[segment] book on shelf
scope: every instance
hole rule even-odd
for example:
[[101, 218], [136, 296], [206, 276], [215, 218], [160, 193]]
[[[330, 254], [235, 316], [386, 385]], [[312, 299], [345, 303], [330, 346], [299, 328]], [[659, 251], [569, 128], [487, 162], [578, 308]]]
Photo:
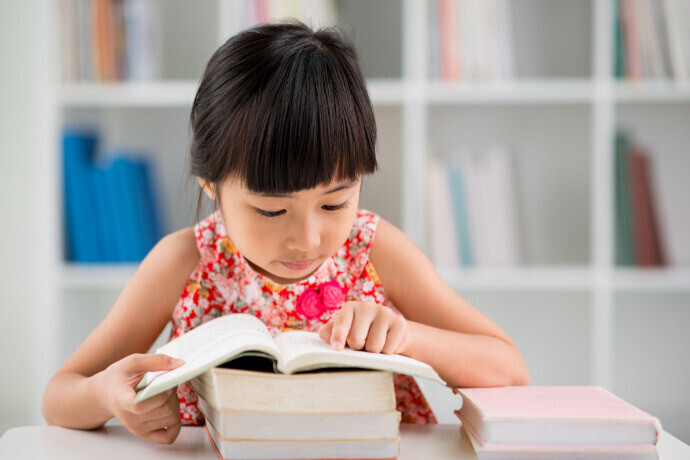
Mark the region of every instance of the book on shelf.
[[616, 264], [622, 266], [661, 266], [666, 264], [663, 239], [661, 233], [654, 198], [650, 158], [625, 132], [619, 132], [616, 137], [615, 160], [614, 170], [615, 178], [615, 234]]
[[92, 132], [75, 129], [66, 129], [63, 134], [64, 184], [65, 215], [67, 248], [67, 259], [76, 262], [103, 263], [141, 261], [162, 236], [162, 229], [159, 206], [151, 164], [145, 156], [122, 151], [97, 159], [98, 136]]
[[321, 339], [316, 332], [302, 331], [289, 331], [280, 333], [274, 338], [261, 320], [249, 314], [232, 314], [219, 317], [203, 324], [157, 349], [155, 353], [162, 353], [186, 361], [183, 365], [173, 370], [147, 373], [139, 384], [135, 401], [141, 401], [190, 380], [208, 370], [234, 358], [249, 355], [263, 356], [273, 361], [275, 373], [291, 374], [308, 370], [346, 367], [390, 371], [425, 378], [441, 384], [446, 384], [429, 365], [402, 355], [389, 355], [348, 349], [337, 351]]
[[160, 8], [161, 2], [157, 0], [62, 0], [60, 9], [61, 19], [61, 33], [63, 64], [63, 76], [65, 81], [89, 82], [154, 80], [160, 77], [161, 43]]
[[517, 266], [521, 261], [519, 214], [514, 162], [510, 153], [504, 147], [495, 147], [481, 155], [470, 155], [459, 152], [446, 162], [436, 158], [430, 162], [427, 174], [427, 195], [429, 215], [429, 240], [431, 260], [439, 266]]
[[429, 14], [430, 48], [429, 73], [432, 77], [437, 76], [446, 81], [482, 81], [503, 80], [511, 78], [514, 73], [514, 59], [512, 29], [512, 16], [510, 0], [438, 0], [431, 2]]
[[690, 35], [684, 26], [690, 19], [690, 5], [684, 0], [618, 0], [613, 3], [614, 7], [614, 63], [615, 75], [619, 78], [628, 78], [633, 80], [648, 79], [664, 79], [671, 78], [683, 82], [688, 80], [690, 61]]
[[618, 397], [604, 388], [592, 386], [525, 386], [517, 387], [458, 389], [463, 398], [462, 408], [455, 412], [479, 459], [528, 458], [552, 459], [563, 458], [624, 458], [647, 459], [657, 458], [656, 448], [662, 429], [658, 419]]

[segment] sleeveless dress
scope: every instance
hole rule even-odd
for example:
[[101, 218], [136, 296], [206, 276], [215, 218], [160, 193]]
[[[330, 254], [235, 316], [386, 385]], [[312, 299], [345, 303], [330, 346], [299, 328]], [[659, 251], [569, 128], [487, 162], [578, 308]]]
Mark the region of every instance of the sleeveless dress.
[[[344, 300], [368, 301], [390, 308], [396, 308], [386, 298], [383, 288], [368, 256], [379, 218], [376, 214], [359, 209], [349, 236], [345, 243], [308, 278], [294, 284], [280, 285], [252, 269], [228, 237], [220, 212], [213, 213], [193, 227], [200, 257], [173, 311], [171, 338], [176, 338], [205, 322], [226, 314], [241, 313], [252, 314], [264, 322], [273, 336], [284, 330], [298, 329], [316, 331], [333, 317], [336, 310], [311, 311], [307, 313], [296, 305], [298, 298], [307, 290], [335, 281], [343, 288]], [[414, 379], [406, 375], [394, 374], [397, 408], [402, 413], [402, 423], [437, 423], [436, 419]], [[183, 425], [200, 425], [205, 421], [197, 406], [197, 397], [188, 384], [181, 384], [177, 390], [180, 407], [180, 418]]]

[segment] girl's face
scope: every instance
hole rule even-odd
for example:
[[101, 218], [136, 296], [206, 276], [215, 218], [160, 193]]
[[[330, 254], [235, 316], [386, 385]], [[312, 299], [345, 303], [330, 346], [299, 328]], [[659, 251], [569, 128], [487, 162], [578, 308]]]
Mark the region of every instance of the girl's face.
[[251, 192], [239, 180], [229, 179], [220, 188], [220, 209], [229, 237], [254, 270], [281, 284], [290, 284], [307, 278], [327, 259], [341, 247], [348, 237], [357, 212], [361, 180], [336, 182], [287, 195], [270, 195]]

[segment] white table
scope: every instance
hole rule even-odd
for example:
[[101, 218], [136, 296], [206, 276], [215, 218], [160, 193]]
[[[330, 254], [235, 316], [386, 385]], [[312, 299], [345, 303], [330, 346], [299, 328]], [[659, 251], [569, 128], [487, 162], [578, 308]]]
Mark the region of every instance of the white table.
[[[0, 460], [27, 459], [46, 459], [63, 460], [86, 459], [92, 460], [127, 459], [204, 459], [213, 460], [217, 457], [203, 429], [198, 427], [184, 427], [174, 444], [169, 446], [140, 440], [122, 426], [108, 426], [96, 431], [85, 431], [73, 430], [58, 427], [34, 426], [9, 429], [0, 439]], [[439, 425], [401, 425], [401, 433], [400, 460], [474, 460], [474, 455], [461, 436], [458, 425], [443, 424]], [[679, 460], [690, 459], [690, 447], [671, 435], [663, 432], [659, 447], [661, 460]]]

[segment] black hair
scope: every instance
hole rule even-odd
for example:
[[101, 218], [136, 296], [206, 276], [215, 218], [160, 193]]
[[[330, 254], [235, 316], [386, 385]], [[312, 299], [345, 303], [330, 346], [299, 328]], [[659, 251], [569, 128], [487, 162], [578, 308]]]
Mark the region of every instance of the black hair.
[[[217, 188], [228, 178], [239, 178], [251, 192], [287, 194], [336, 181], [355, 180], [376, 170], [376, 124], [364, 77], [359, 66], [355, 48], [351, 41], [335, 28], [313, 30], [299, 22], [257, 25], [241, 32], [227, 40], [212, 56], [205, 70], [191, 110], [190, 123], [192, 134], [190, 150], [190, 173]], [[197, 217], [202, 194], [200, 190]]]

